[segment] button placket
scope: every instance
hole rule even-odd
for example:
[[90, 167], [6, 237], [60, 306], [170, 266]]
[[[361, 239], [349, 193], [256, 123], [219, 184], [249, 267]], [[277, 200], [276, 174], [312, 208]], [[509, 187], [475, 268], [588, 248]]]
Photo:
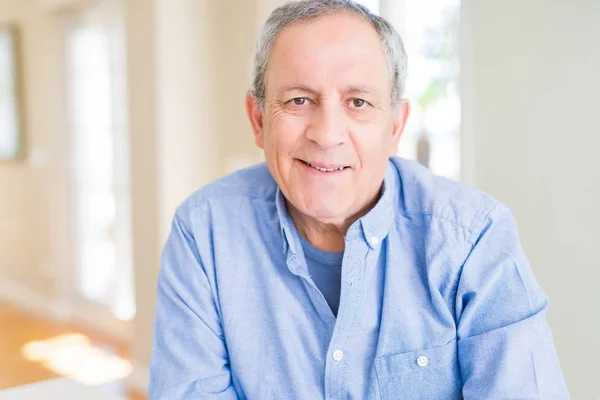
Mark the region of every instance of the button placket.
[[344, 355], [343, 351], [339, 350], [335, 350], [333, 353], [333, 359], [337, 362], [341, 361], [343, 359]]
[[345, 277], [343, 272], [340, 305], [335, 329], [330, 344], [331, 353], [330, 353], [326, 368], [326, 396], [340, 398], [345, 396], [346, 384], [346, 372], [349, 355], [347, 345], [351, 332], [354, 327], [355, 317], [359, 301], [361, 284], [361, 271], [364, 267], [361, 262], [365, 257], [367, 250], [366, 245], [364, 241], [357, 241], [351, 245], [347, 240], [343, 264], [343, 270], [345, 267]]

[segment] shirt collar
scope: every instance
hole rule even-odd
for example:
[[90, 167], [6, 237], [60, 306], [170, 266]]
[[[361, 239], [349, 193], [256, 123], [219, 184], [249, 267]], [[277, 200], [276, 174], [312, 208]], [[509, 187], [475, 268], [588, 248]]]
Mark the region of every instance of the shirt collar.
[[[386, 236], [394, 219], [395, 207], [394, 209], [395, 196], [398, 186], [398, 175], [395, 171], [392, 163], [388, 162], [379, 200], [373, 208], [350, 227], [346, 235], [347, 239], [353, 239], [362, 235], [364, 239], [371, 248], [375, 248]], [[283, 250], [285, 254], [289, 250], [294, 255], [298, 254], [301, 244], [299, 240], [297, 231], [287, 209], [284, 195], [278, 186], [276, 193], [276, 206], [277, 212], [280, 222], [280, 229], [283, 240]]]
[[277, 187], [276, 196], [276, 208], [280, 223], [280, 229], [283, 240], [283, 252], [287, 253], [288, 248], [295, 256], [300, 245], [296, 240], [296, 235], [292, 232], [295, 232], [295, 227], [289, 213], [288, 213], [284, 195], [279, 187]]
[[364, 237], [370, 247], [375, 248], [387, 235], [394, 219], [395, 209], [394, 205], [398, 186], [398, 176], [392, 163], [388, 162], [381, 191], [381, 196], [375, 206], [365, 215], [359, 219]]

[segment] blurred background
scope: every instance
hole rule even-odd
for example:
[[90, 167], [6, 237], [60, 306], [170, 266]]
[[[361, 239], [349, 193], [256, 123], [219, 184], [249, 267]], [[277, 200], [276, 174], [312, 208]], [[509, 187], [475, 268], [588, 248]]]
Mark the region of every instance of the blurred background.
[[[145, 399], [150, 358], [156, 282], [160, 255], [175, 207], [201, 185], [239, 168], [262, 161], [244, 112], [244, 93], [249, 88], [251, 60], [258, 29], [279, 0], [0, 0], [0, 390], [61, 375], [134, 399]], [[479, 187], [509, 205], [516, 217], [524, 246], [536, 277], [552, 301], [548, 318], [573, 399], [600, 399], [600, 256], [600, 130], [597, 118], [600, 108], [600, 0], [504, 0], [362, 0], [364, 4], [393, 23], [404, 39], [409, 57], [408, 96], [413, 104], [413, 113], [398, 154], [425, 164], [435, 173]]]

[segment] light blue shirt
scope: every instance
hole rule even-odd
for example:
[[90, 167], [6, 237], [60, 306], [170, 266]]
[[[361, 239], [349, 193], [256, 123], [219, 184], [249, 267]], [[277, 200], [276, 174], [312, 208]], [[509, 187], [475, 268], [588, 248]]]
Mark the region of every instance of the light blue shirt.
[[159, 280], [149, 395], [150, 399], [447, 399], [569, 399], [568, 393], [545, 316], [549, 300], [535, 280], [519, 241], [515, 221], [507, 208], [481, 191], [435, 176], [414, 162], [392, 157], [386, 171], [382, 196], [374, 208], [350, 227], [345, 237], [340, 302], [337, 320], [310, 276], [298, 233], [286, 209], [284, 197], [264, 164], [239, 171], [200, 189], [178, 208], [164, 252]]
[[299, 235], [308, 270], [310, 277], [324, 297], [333, 313], [337, 316], [338, 309], [341, 290], [341, 270], [343, 258], [343, 252], [332, 252], [324, 251], [314, 246], [309, 242], [300, 234]]

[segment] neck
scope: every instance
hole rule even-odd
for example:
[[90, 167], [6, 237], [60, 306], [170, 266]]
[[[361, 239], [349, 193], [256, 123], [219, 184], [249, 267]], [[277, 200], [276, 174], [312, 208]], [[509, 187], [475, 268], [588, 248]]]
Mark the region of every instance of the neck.
[[360, 218], [368, 213], [376, 204], [380, 196], [381, 188], [373, 195], [366, 204], [356, 212], [348, 217], [335, 220], [323, 219], [318, 219], [305, 214], [294, 207], [290, 202], [286, 200], [287, 209], [294, 224], [299, 233], [314, 246], [324, 251], [335, 252], [343, 251], [345, 247], [345, 243], [344, 238], [350, 226]]

